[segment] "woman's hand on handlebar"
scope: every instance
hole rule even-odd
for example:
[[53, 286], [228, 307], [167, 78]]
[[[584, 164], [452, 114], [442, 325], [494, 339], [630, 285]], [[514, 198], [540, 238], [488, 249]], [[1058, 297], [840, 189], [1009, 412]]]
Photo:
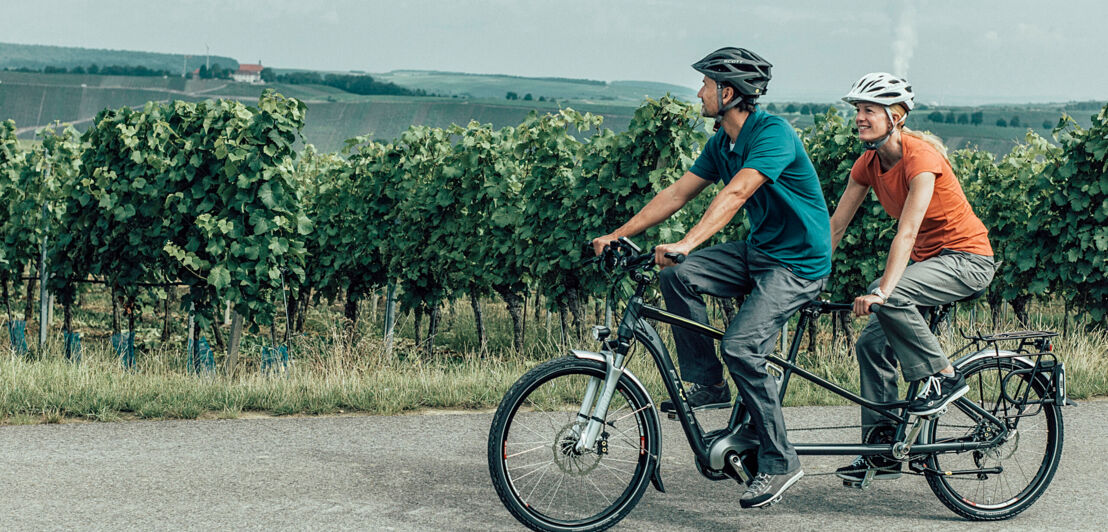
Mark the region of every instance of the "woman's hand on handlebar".
[[685, 257], [692, 251], [688, 246], [677, 243], [672, 244], [665, 244], [659, 245], [654, 248], [655, 258], [654, 262], [663, 269], [667, 267], [676, 266], [679, 262], [683, 262]]
[[885, 302], [878, 296], [874, 294], [866, 294], [855, 298], [854, 303], [853, 311], [856, 316], [865, 316], [870, 314], [875, 310], [872, 305], [880, 305]]

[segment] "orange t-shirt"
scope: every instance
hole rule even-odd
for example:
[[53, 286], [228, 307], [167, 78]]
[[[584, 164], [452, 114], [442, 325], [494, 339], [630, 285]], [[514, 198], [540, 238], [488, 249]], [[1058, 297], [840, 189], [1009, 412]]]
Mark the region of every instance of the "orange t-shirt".
[[911, 255], [912, 260], [918, 262], [936, 256], [943, 248], [989, 256], [993, 255], [986, 228], [973, 211], [948, 161], [925, 141], [909, 135], [901, 135], [903, 155], [900, 161], [886, 172], [882, 173], [876, 151], [868, 151], [856, 160], [851, 172], [851, 178], [861, 184], [872, 187], [884, 209], [891, 216], [899, 221], [908, 193], [908, 181], [924, 172], [930, 172], [936, 176], [933, 195], [920, 226]]

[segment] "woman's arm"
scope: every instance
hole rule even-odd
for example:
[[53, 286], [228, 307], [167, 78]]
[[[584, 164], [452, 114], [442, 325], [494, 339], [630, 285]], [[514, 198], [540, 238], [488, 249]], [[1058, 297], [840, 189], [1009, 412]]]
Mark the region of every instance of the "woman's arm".
[[[909, 181], [909, 191], [901, 215], [896, 236], [894, 238], [887, 259], [885, 270], [879, 284], [880, 291], [887, 297], [892, 293], [907, 266], [920, 227], [932, 198], [936, 175], [930, 172], [922, 172]], [[884, 302], [881, 298], [873, 294], [866, 294], [855, 299], [854, 308], [856, 315], [869, 315], [871, 304]]]
[[832, 254], [836, 248], [857, 210], [863, 201], [870, 187], [848, 178], [847, 186], [842, 195], [830, 220]]

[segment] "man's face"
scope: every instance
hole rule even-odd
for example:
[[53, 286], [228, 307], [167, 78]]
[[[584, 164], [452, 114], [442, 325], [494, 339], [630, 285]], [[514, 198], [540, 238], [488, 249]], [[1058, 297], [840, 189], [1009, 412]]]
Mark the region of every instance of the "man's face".
[[718, 111], [718, 101], [717, 94], [718, 86], [716, 82], [707, 76], [703, 76], [702, 86], [697, 94], [702, 103], [701, 115], [705, 117], [715, 117]]

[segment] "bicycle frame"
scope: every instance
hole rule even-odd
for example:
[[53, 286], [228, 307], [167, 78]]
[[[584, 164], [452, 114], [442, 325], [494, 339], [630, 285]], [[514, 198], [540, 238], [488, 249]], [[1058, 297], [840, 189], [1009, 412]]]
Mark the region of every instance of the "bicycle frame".
[[[604, 349], [591, 358], [603, 359], [608, 368], [606, 379], [593, 378], [577, 418], [586, 424], [577, 448], [582, 449], [592, 446], [603, 426], [608, 404], [620, 375], [627, 371], [623, 367], [632, 342], [637, 340], [643, 344], [663, 377], [663, 383], [676, 408], [676, 414], [704, 475], [716, 479], [725, 478], [726, 454], [732, 451], [757, 448], [757, 438], [740, 433], [747, 418], [744, 404], [738, 400], [733, 408], [728, 427], [707, 433], [701, 428], [684, 395], [680, 378], [670, 355], [658, 332], [647, 320], [654, 320], [691, 330], [719, 341], [725, 332], [644, 303], [643, 296], [649, 279], [640, 277], [634, 294], [628, 301], [615, 339], [604, 341]], [[908, 401], [875, 403], [807, 371], [795, 363], [804, 333], [794, 335], [786, 360], [769, 354], [766, 360], [784, 369], [779, 392], [782, 399], [785, 395], [790, 378], [795, 374], [854, 403], [869, 409], [897, 422], [896, 443], [879, 444], [797, 443], [793, 445], [799, 455], [890, 455], [899, 450], [900, 454], [926, 455], [931, 453], [968, 451], [996, 446], [1008, 436], [1006, 423], [971, 401], [960, 399], [953, 404], [971, 415], [983, 418], [997, 427], [996, 436], [988, 441], [962, 441], [938, 443], [914, 443], [924, 420], [918, 420], [913, 426], [904, 411]], [[850, 306], [816, 301], [801, 308], [797, 331], [806, 331], [810, 321], [825, 313], [846, 309]], [[916, 382], [909, 388], [909, 397], [915, 392]], [[582, 357], [586, 352], [578, 351], [574, 353]]]
[[[635, 328], [637, 337], [647, 348], [659, 369], [666, 378], [664, 383], [677, 408], [677, 415], [698, 458], [708, 459], [708, 451], [714, 439], [700, 429], [691, 410], [681, 391], [681, 384], [669, 353], [657, 332], [645, 319], [651, 319], [697, 331], [716, 340], [722, 339], [723, 331], [685, 319], [658, 308], [642, 304], [640, 316]], [[785, 397], [790, 377], [795, 374], [854, 403], [867, 408], [898, 423], [897, 440], [902, 439], [910, 420], [903, 412], [908, 402], [875, 403], [807, 371], [795, 364], [803, 334], [797, 334], [791, 343], [787, 360], [771, 355], [766, 360], [785, 369], [779, 392], [781, 398]], [[799, 455], [872, 455], [892, 453], [893, 444], [849, 444], [795, 443], [794, 447]], [[912, 446], [912, 451], [919, 454], [953, 451], [966, 451], [995, 445], [1003, 441], [1003, 434], [999, 434], [992, 442], [961, 442]], [[803, 308], [797, 330], [805, 331], [810, 320], [825, 312], [820, 308], [830, 304], [815, 302]], [[740, 402], [733, 409], [727, 431], [731, 432], [744, 422], [745, 407]], [[1002, 421], [972, 402], [966, 401], [961, 405], [1001, 427], [1005, 426]], [[915, 390], [914, 383], [909, 389], [909, 397]]]

